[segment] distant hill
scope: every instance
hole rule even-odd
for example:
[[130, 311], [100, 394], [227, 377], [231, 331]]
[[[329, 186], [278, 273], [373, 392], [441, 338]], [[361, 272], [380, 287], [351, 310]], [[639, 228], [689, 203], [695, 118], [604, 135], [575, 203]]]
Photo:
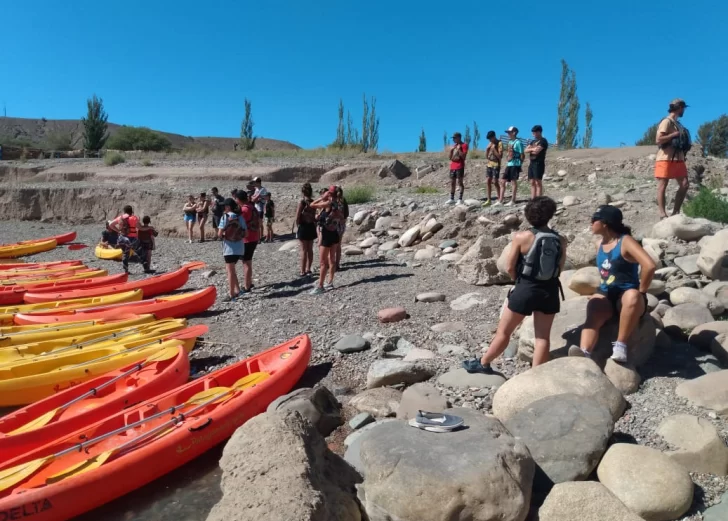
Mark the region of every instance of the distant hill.
[[[81, 148], [83, 141], [82, 135], [83, 131], [81, 120], [55, 120], [0, 117], [0, 144], [13, 142], [40, 148], [53, 148], [48, 145], [49, 138], [56, 134], [62, 134], [71, 133], [76, 140], [76, 148]], [[194, 137], [158, 131], [156, 131], [168, 138], [174, 148], [199, 147], [215, 150], [233, 150], [234, 144], [239, 140], [235, 138], [213, 137]], [[266, 138], [258, 137], [256, 143], [256, 150], [292, 150], [301, 149], [297, 145], [284, 141]], [[122, 126], [110, 122], [108, 125], [111, 136]]]

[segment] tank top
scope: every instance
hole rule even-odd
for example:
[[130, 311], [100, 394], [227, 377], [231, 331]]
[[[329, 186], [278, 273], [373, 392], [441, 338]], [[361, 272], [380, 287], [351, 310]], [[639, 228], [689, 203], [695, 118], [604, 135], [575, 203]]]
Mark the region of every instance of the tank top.
[[601, 244], [597, 253], [597, 265], [601, 278], [600, 291], [605, 292], [613, 291], [617, 290], [622, 291], [639, 288], [638, 264], [627, 261], [621, 254], [623, 236], [621, 236], [616, 246], [609, 252], [605, 252]]

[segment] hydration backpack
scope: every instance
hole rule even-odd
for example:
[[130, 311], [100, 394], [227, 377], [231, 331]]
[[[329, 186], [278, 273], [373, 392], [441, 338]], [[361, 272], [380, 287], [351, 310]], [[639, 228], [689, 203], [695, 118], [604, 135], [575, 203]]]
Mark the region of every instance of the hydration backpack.
[[316, 213], [315, 209], [310, 206], [310, 202], [306, 199], [302, 199], [303, 207], [301, 211], [300, 219], [301, 223], [306, 224], [311, 224], [315, 222], [316, 218]]
[[234, 214], [227, 214], [227, 221], [223, 230], [223, 238], [228, 241], [233, 242], [238, 242], [244, 239], [245, 235], [245, 230], [240, 223], [238, 215]]
[[561, 237], [554, 231], [545, 232], [534, 229], [531, 229], [535, 236], [534, 242], [529, 250], [523, 258], [520, 275], [526, 278], [539, 281], [546, 281], [559, 278], [560, 273], [560, 263], [562, 254]]
[[125, 214], [120, 217], [117, 227], [119, 234], [123, 236], [127, 236], [130, 232], [129, 216]]
[[251, 217], [249, 221], [246, 218], [246, 224], [248, 228], [253, 233], [258, 233], [260, 229], [260, 215], [257, 208], [253, 204], [248, 202], [243, 204], [249, 207]]

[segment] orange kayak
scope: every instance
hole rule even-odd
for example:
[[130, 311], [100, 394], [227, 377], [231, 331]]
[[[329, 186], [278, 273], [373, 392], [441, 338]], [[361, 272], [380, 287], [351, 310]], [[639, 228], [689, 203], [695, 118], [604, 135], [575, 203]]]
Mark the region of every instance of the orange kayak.
[[[64, 290], [71, 290], [79, 288], [92, 288], [105, 285], [110, 285], [124, 283], [129, 278], [126, 273], [104, 276], [95, 276], [95, 274], [102, 274], [98, 271], [85, 271], [71, 277], [56, 279], [44, 279], [24, 282], [22, 285], [0, 285], [0, 306], [19, 304], [23, 303], [26, 292], [30, 290], [37, 294], [44, 292], [48, 292]], [[104, 274], [107, 272], [101, 270]]]
[[12, 459], [7, 459], [0, 465], [0, 474], [12, 477], [3, 481], [3, 488], [0, 492], [0, 513], [13, 512], [27, 513], [27, 517], [33, 521], [64, 521], [115, 499], [175, 469], [229, 438], [237, 428], [254, 416], [264, 411], [273, 400], [290, 391], [305, 371], [311, 352], [311, 339], [304, 335], [191, 382]]
[[74, 231], [61, 234], [44, 238], [25, 241], [21, 241], [16, 243], [0, 244], [0, 247], [22, 245], [26, 245], [55, 240], [57, 245], [62, 245], [71, 242], [76, 239], [77, 233]]
[[101, 296], [110, 294], [138, 289], [142, 290], [144, 298], [148, 298], [171, 292], [185, 285], [189, 278], [190, 269], [196, 269], [200, 263], [189, 263], [175, 271], [154, 276], [139, 280], [118, 284], [90, 286], [86, 285], [73, 288], [60, 288], [56, 291], [43, 290], [39, 292], [34, 288], [23, 296], [23, 301], [27, 303], [37, 303], [58, 300], [63, 300]]
[[0, 264], [0, 273], [1, 273], [7, 270], [12, 271], [26, 270], [43, 269], [52, 269], [61, 266], [82, 265], [82, 260], [73, 260], [71, 261], [57, 261], [41, 263], [8, 263]]
[[181, 294], [110, 305], [71, 310], [52, 310], [14, 314], [14, 324], [19, 325], [46, 324], [91, 320], [120, 318], [120, 316], [133, 314], [137, 315], [152, 314], [158, 319], [169, 318], [181, 318], [203, 312], [210, 308], [215, 302], [216, 296], [216, 289], [214, 285], [201, 290]]
[[62, 391], [0, 418], [0, 451], [4, 457], [11, 458], [44, 445], [61, 436], [92, 424], [124, 409], [186, 383], [189, 376], [189, 359], [185, 348], [180, 345], [172, 358], [150, 359], [130, 365]]

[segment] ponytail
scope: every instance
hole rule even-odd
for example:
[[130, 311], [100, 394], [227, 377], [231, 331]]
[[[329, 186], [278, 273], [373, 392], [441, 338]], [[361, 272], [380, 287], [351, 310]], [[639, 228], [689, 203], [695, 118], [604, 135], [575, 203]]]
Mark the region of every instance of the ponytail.
[[631, 236], [632, 232], [631, 227], [628, 226], [621, 223], [618, 225], [614, 226], [610, 226], [614, 232], [618, 234], [619, 235], [627, 235]]

